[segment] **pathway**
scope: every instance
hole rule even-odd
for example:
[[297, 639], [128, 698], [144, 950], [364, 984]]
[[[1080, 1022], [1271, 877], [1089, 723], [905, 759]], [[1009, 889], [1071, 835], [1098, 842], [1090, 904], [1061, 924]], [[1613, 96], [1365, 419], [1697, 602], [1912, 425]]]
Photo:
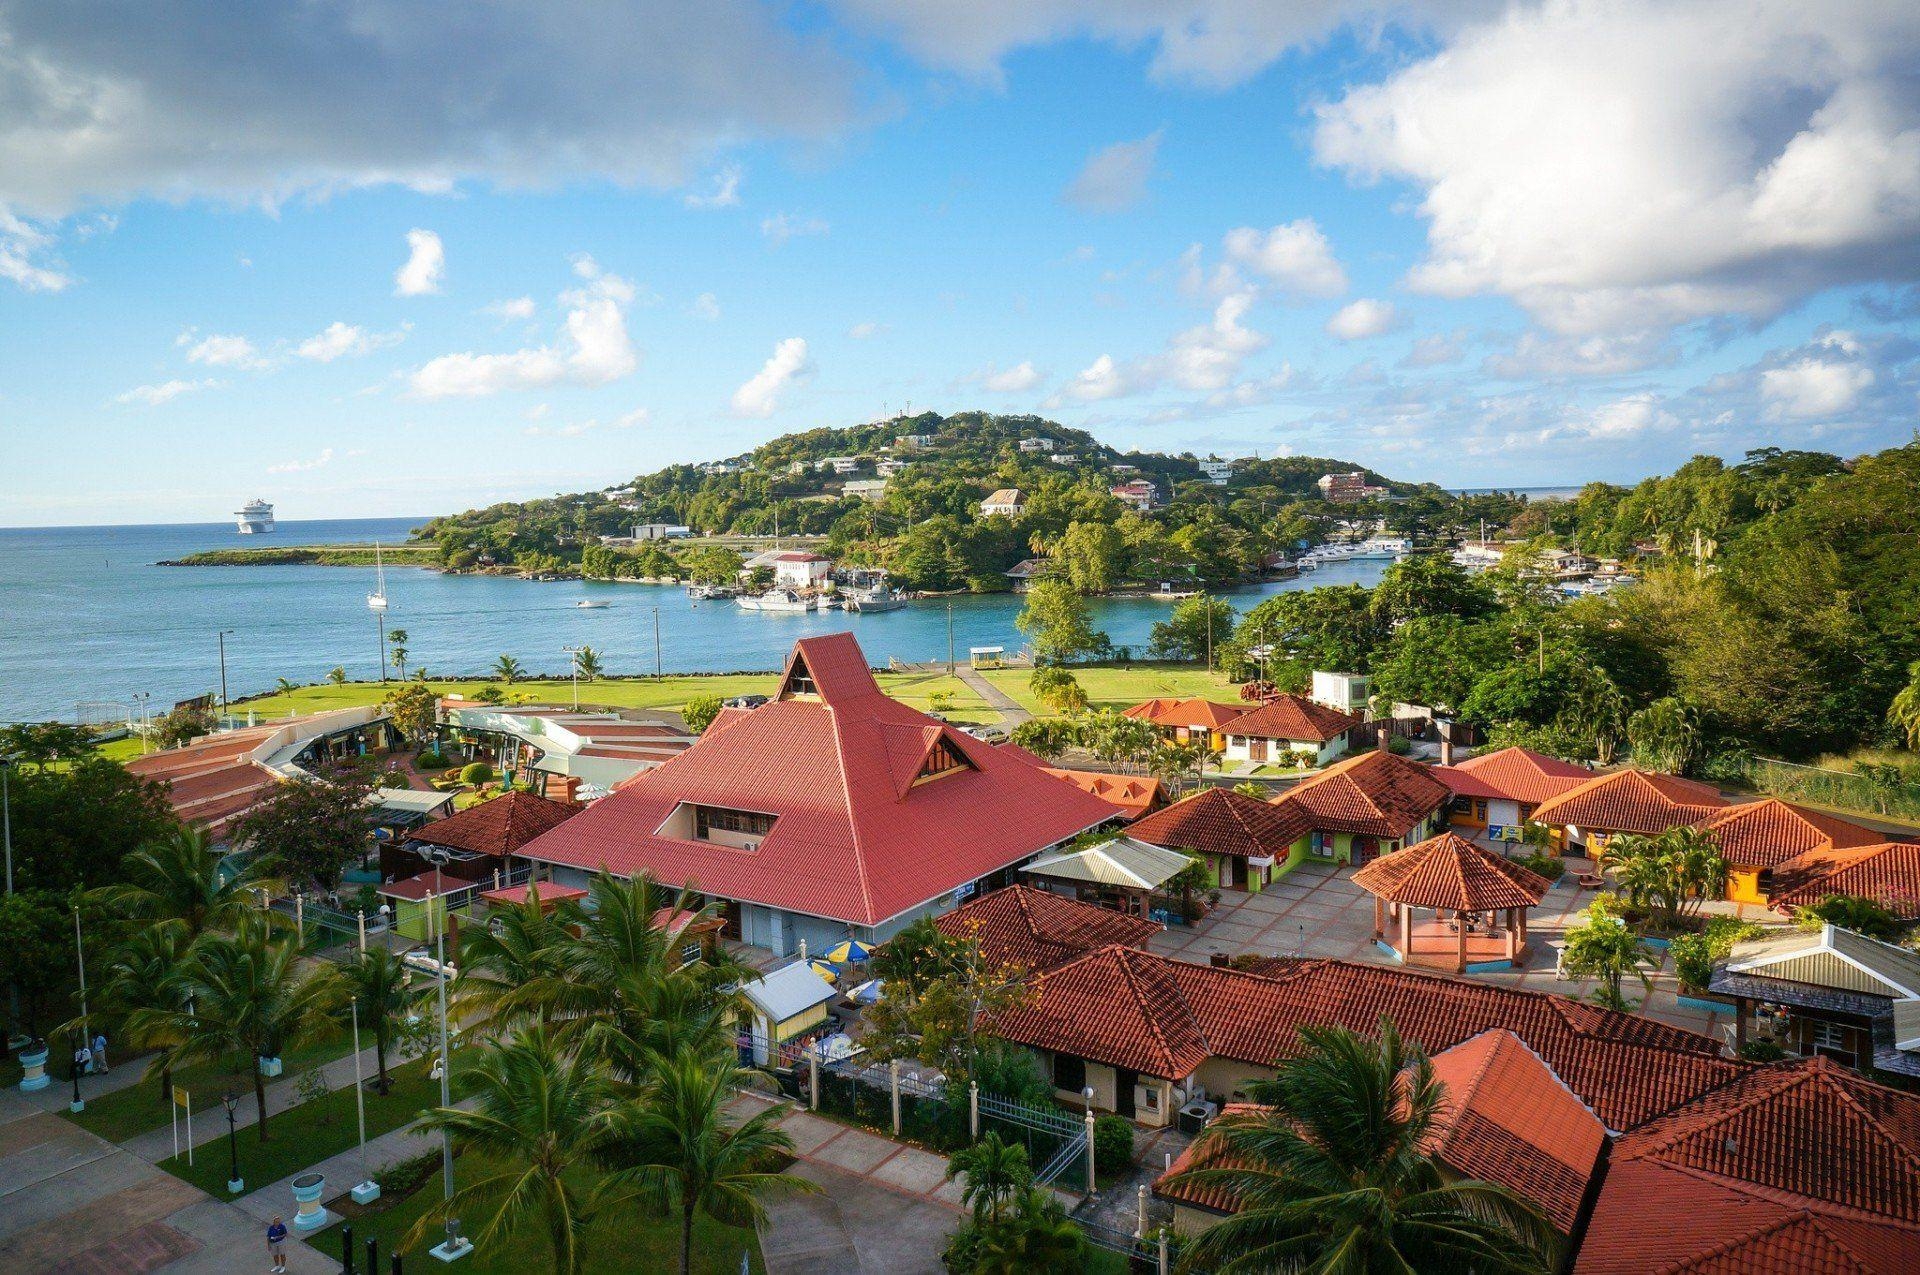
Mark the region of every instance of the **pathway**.
[[1032, 718], [1033, 714], [988, 680], [977, 670], [965, 664], [956, 664], [954, 675], [1000, 716], [1002, 726], [1010, 731], [1015, 726]]
[[[173, 1128], [168, 1124], [135, 1136], [120, 1144], [128, 1151], [154, 1164], [174, 1156]], [[192, 1145], [201, 1147], [226, 1136], [227, 1128], [224, 1113], [216, 1102], [195, 1112]], [[269, 1116], [277, 1115], [302, 1102], [297, 1089], [306, 1072], [298, 1076], [285, 1076], [270, 1083], [265, 1090]], [[354, 1079], [354, 1056], [350, 1053], [318, 1068], [330, 1092], [352, 1086]], [[249, 1084], [236, 1113], [236, 1127], [242, 1130], [251, 1129], [256, 1123], [256, 1105], [254, 1092]], [[375, 1075], [376, 1058], [374, 1049], [370, 1045], [360, 1055], [361, 1074], [370, 1079]], [[186, 1133], [181, 1129], [182, 1146], [186, 1146]], [[398, 1061], [390, 1052], [390, 1066]], [[110, 1077], [120, 1074], [117, 1067]]]

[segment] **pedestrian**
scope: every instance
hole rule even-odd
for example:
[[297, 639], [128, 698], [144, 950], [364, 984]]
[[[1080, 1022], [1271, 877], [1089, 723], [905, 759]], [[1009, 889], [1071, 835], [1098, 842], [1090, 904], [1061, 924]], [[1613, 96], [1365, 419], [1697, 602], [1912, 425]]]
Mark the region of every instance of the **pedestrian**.
[[87, 1044], [83, 1041], [75, 1051], [73, 1058], [73, 1069], [76, 1076], [91, 1073], [92, 1054]]
[[267, 1229], [266, 1236], [270, 1255], [272, 1262], [271, 1271], [278, 1275], [285, 1272], [287, 1268], [285, 1246], [288, 1230], [280, 1215], [275, 1215]]
[[107, 1060], [107, 1041], [103, 1030], [96, 1032], [91, 1047], [94, 1065], [98, 1073], [103, 1075], [108, 1074], [110, 1070]]

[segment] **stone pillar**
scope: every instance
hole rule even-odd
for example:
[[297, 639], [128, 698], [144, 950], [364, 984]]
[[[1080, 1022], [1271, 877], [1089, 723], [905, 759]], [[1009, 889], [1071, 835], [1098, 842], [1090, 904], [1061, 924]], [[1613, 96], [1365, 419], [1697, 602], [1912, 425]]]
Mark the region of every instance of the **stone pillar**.
[[1524, 915], [1524, 909], [1506, 909], [1506, 919], [1507, 957], [1510, 964], [1518, 966], [1519, 962], [1520, 943], [1519, 938], [1519, 916]]
[[1089, 1087], [1085, 1093], [1087, 1101], [1085, 1116], [1086, 1144], [1086, 1195], [1091, 1196], [1096, 1189], [1095, 1131], [1096, 1119], [1093, 1107], [1093, 1090]]
[[900, 1136], [902, 1125], [899, 1068], [899, 1061], [895, 1059], [889, 1062], [891, 1097], [891, 1114], [892, 1132], [895, 1137]]
[[1399, 913], [1400, 953], [1403, 963], [1410, 962], [1412, 935], [1411, 908], [1403, 904], [1396, 904]]
[[969, 1080], [969, 1100], [970, 1108], [969, 1115], [970, 1141], [977, 1141], [979, 1137], [979, 1088], [977, 1081]]
[[1385, 906], [1384, 901], [1380, 896], [1375, 896], [1373, 904], [1374, 920], [1374, 937], [1377, 942], [1384, 939]]
[[809, 1046], [808, 1054], [809, 1062], [809, 1110], [818, 1111], [820, 1091], [819, 1068], [818, 1041]]
[[1456, 911], [1457, 939], [1456, 972], [1464, 972], [1467, 964], [1468, 946], [1468, 927], [1467, 920], [1468, 914], [1464, 911]]

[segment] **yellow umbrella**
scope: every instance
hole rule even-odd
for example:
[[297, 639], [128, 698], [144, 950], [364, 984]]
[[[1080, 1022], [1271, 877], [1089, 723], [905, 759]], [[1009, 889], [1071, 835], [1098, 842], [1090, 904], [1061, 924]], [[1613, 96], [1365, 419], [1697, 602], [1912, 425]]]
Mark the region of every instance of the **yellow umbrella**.
[[832, 965], [825, 961], [816, 959], [809, 962], [810, 966], [815, 973], [831, 984], [837, 982], [837, 972]]
[[823, 959], [832, 963], [836, 966], [867, 961], [872, 956], [872, 949], [856, 940], [848, 939], [823, 954]]

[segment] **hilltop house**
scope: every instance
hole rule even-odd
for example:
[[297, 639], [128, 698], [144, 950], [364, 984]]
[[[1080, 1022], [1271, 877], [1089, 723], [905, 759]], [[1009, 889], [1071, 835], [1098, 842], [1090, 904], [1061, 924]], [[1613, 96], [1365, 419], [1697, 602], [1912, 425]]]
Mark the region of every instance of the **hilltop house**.
[[1225, 729], [1225, 759], [1259, 764], [1270, 762], [1289, 763], [1300, 759], [1313, 766], [1322, 766], [1347, 753], [1352, 731], [1363, 723], [1359, 716], [1292, 694], [1280, 694], [1254, 710], [1236, 715]]
[[1111, 495], [1138, 512], [1148, 512], [1159, 503], [1158, 487], [1150, 480], [1142, 478], [1113, 485], [1110, 489]]
[[1022, 510], [1026, 502], [1024, 494], [1018, 489], [998, 489], [981, 502], [980, 511], [983, 517], [1001, 516], [1012, 517], [1017, 516]]
[[982, 889], [1006, 883], [1022, 862], [1117, 817], [1112, 805], [882, 694], [853, 636], [844, 633], [804, 639], [795, 644], [773, 701], [753, 710], [725, 709], [683, 756], [632, 781], [523, 849], [522, 857], [551, 866], [553, 880], [578, 886], [599, 869], [625, 877], [645, 872], [669, 887], [687, 886], [719, 904], [727, 936], [788, 955], [803, 941], [822, 952], [846, 938], [881, 942], [918, 917], [937, 915]]
[[845, 498], [871, 501], [878, 501], [884, 497], [888, 485], [887, 480], [883, 478], [851, 480], [843, 484], [842, 493]]

